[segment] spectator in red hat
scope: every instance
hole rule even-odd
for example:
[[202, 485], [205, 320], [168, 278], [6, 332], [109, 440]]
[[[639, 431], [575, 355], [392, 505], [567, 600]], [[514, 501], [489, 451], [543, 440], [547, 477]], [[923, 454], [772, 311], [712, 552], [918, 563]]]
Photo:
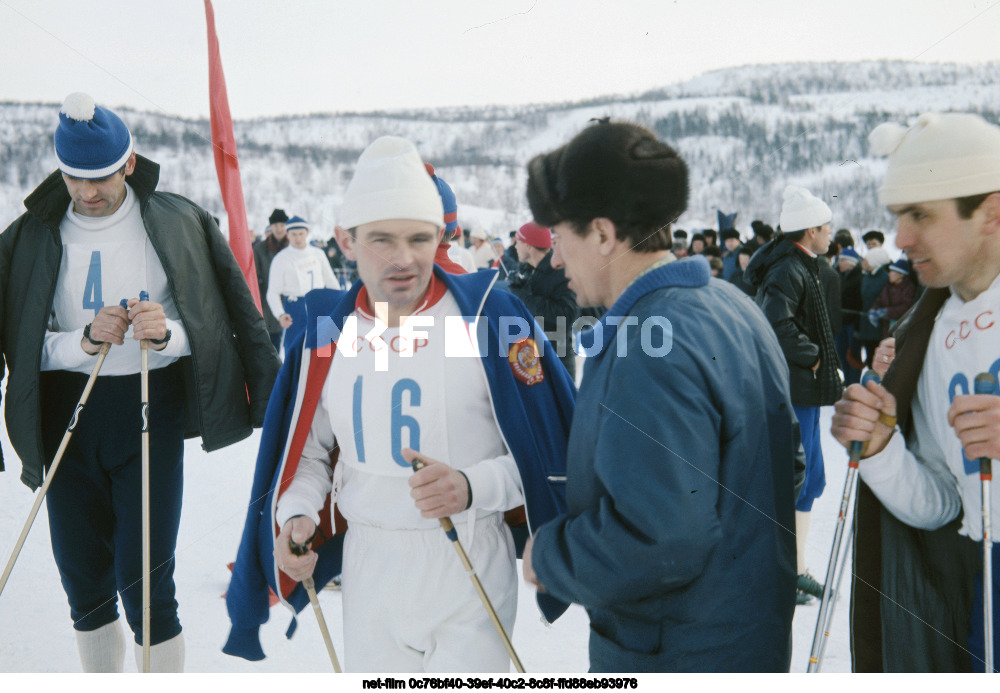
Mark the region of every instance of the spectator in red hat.
[[575, 379], [575, 354], [572, 348], [572, 325], [578, 314], [575, 293], [569, 288], [564, 270], [551, 267], [552, 239], [550, 229], [529, 221], [519, 228], [515, 236], [515, 244], [520, 261], [519, 272], [510, 276], [508, 280], [510, 290], [522, 300], [545, 332], [571, 376]]

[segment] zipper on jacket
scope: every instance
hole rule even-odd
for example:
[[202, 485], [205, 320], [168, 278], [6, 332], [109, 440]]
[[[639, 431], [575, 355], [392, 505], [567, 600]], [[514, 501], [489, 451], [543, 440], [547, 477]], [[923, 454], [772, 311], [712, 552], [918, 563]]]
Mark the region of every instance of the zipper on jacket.
[[[169, 271], [164, 261], [164, 257], [154, 236], [146, 225], [145, 214], [155, 190], [144, 200], [140, 199], [140, 215], [147, 238], [152, 245], [157, 258], [164, 270], [171, 295], [181, 323], [185, 326], [185, 330], [188, 334], [189, 347], [193, 378], [194, 399], [197, 411], [198, 429], [198, 434], [202, 439], [202, 448], [205, 449], [204, 433], [205, 429], [203, 417], [203, 405], [199, 386], [200, 382], [198, 364], [192, 336], [193, 332], [188, 330], [189, 323], [183, 314], [179, 303], [176, 299], [177, 293], [174, 285], [173, 272]], [[206, 246], [210, 245], [210, 240], [206, 239]], [[204, 236], [204, 227], [201, 228], [203, 238]], [[208, 250], [211, 255], [210, 246]]]

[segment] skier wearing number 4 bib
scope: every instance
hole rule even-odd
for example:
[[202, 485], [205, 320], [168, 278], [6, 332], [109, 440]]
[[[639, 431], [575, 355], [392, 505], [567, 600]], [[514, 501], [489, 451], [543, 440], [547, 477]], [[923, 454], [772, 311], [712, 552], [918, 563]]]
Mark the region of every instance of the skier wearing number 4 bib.
[[[150, 671], [181, 671], [185, 649], [174, 596], [173, 555], [181, 514], [183, 438], [201, 434], [205, 450], [215, 450], [247, 437], [261, 422], [278, 363], [260, 315], [229, 247], [209, 213], [177, 195], [155, 191], [159, 166], [134, 153], [131, 133], [119, 117], [79, 92], [66, 98], [54, 139], [59, 171], [53, 172], [25, 201], [26, 212], [0, 235], [0, 334], [8, 372], [5, 415], [8, 435], [23, 465], [21, 481], [36, 489], [53, 457], [105, 342], [112, 344], [45, 496], [53, 551], [68, 600], [84, 672], [121, 672], [126, 648], [116, 606], [120, 592], [128, 623], [135, 634], [137, 665], [140, 669], [142, 627], [140, 465], [140, 340], [149, 339], [149, 394], [151, 563], [152, 567]], [[147, 289], [152, 301], [138, 301], [140, 291]], [[18, 626], [8, 622], [4, 627], [13, 635]]]
[[[531, 529], [564, 510], [565, 447], [574, 396], [573, 384], [524, 305], [508, 292], [492, 291], [496, 271], [456, 276], [445, 274], [433, 261], [445, 225], [442, 201], [413, 144], [396, 137], [382, 137], [363, 152], [344, 198], [337, 240], [347, 257], [357, 262], [360, 279], [349, 292], [313, 292], [305, 298], [309, 318], [306, 336], [291, 348], [272, 394], [243, 536], [226, 601], [233, 627], [224, 651], [253, 660], [263, 658], [257, 631], [268, 615], [268, 584], [297, 612], [307, 603], [300, 581], [312, 575], [317, 588], [342, 571], [345, 671], [507, 672], [510, 664], [503, 642], [438, 521], [449, 515], [506, 633], [512, 632], [517, 596], [515, 546], [503, 513], [523, 505]], [[549, 621], [559, 616], [567, 606], [543, 594], [538, 604]], [[294, 556], [288, 542], [311, 543], [311, 552]], [[409, 465], [419, 455], [427, 466], [414, 474]]]
[[[897, 218], [896, 245], [904, 251], [927, 291], [895, 329], [895, 355], [881, 385], [851, 385], [836, 406], [832, 434], [842, 443], [868, 441], [859, 466], [861, 481], [857, 500], [851, 645], [856, 671], [983, 671], [986, 658], [981, 557], [983, 524], [1000, 533], [1000, 496], [992, 494], [992, 522], [983, 523], [979, 458], [1000, 459], [1000, 398], [994, 384], [993, 394], [973, 394], [977, 373], [998, 374], [1000, 358], [1000, 128], [972, 114], [924, 114], [908, 129], [896, 124], [882, 124], [868, 137], [875, 153], [889, 156], [879, 198]], [[1000, 551], [992, 551], [993, 622], [1000, 616]]]

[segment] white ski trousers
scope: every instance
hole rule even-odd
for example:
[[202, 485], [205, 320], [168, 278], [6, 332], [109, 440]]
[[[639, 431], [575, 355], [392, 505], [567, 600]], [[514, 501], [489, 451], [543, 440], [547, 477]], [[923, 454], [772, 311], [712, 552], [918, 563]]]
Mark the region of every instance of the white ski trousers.
[[[510, 662], [504, 645], [454, 547], [442, 529], [410, 530], [388, 530], [355, 523], [350, 525], [345, 538], [342, 583], [344, 626], [344, 669], [350, 672], [437, 672], [441, 673], [510, 672]], [[509, 636], [515, 623], [517, 596], [516, 560], [512, 537], [499, 512], [475, 520], [473, 541], [469, 541], [467, 525], [456, 525], [457, 533], [485, 590]]]

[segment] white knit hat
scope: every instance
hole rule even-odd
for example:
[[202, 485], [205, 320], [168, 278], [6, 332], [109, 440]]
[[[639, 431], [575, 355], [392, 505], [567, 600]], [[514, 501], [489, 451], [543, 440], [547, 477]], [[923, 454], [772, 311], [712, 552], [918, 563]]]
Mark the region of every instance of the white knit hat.
[[921, 115], [908, 129], [897, 123], [885, 123], [875, 128], [868, 137], [872, 153], [878, 156], [888, 156], [888, 166], [884, 181], [878, 192], [880, 204], [895, 205], [949, 199], [1000, 191], [1000, 129], [976, 114], [949, 114], [929, 113]]
[[791, 233], [815, 227], [822, 226], [832, 221], [832, 211], [823, 201], [813, 195], [805, 188], [794, 185], [788, 185], [785, 189], [783, 195], [783, 203], [779, 222], [783, 233]]
[[360, 155], [354, 175], [345, 193], [340, 212], [340, 226], [349, 229], [369, 222], [395, 219], [426, 221], [441, 229], [444, 225], [444, 209], [438, 190], [428, 173], [414, 145], [405, 139], [392, 136], [383, 136], [371, 143]]
[[888, 251], [883, 247], [877, 247], [869, 250], [864, 258], [868, 263], [872, 270], [876, 269], [891, 262], [891, 258]]

